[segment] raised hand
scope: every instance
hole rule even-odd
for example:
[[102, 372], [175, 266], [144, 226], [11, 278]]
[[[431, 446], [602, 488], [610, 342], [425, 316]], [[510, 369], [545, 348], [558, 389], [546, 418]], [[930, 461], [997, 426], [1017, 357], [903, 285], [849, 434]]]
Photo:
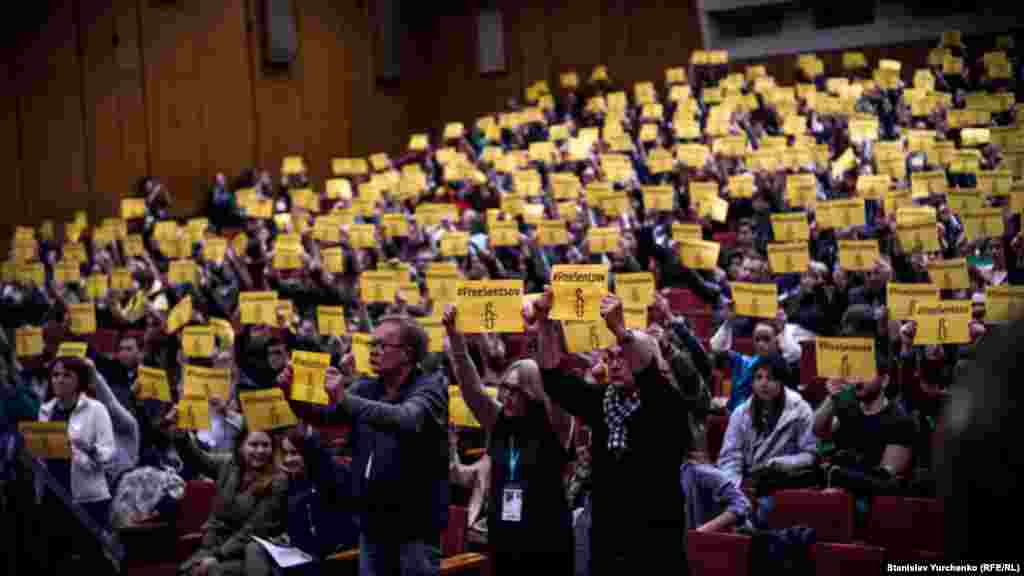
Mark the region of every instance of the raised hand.
[[345, 395], [345, 388], [341, 371], [333, 367], [329, 367], [326, 372], [325, 385], [325, 390], [332, 403], [336, 404], [342, 401]]
[[467, 353], [467, 347], [464, 335], [457, 329], [457, 310], [452, 304], [446, 304], [442, 319], [442, 323], [444, 324], [448, 338], [450, 351], [454, 355], [459, 355]]
[[600, 312], [605, 321], [610, 332], [620, 339], [626, 331], [624, 319], [623, 305], [621, 299], [613, 295], [607, 295], [602, 299]]

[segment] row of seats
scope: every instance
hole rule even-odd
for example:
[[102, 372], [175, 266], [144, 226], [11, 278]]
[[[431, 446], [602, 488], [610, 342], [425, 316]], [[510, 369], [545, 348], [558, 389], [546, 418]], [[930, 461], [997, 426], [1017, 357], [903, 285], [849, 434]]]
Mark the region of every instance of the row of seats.
[[[191, 481], [186, 483], [185, 493], [173, 523], [148, 524], [123, 531], [121, 537], [128, 554], [123, 565], [123, 573], [129, 576], [175, 576], [178, 565], [195, 552], [201, 542], [203, 525], [209, 517], [216, 492], [215, 484], [210, 481]], [[448, 526], [442, 535], [442, 575], [470, 574], [486, 574], [489, 570], [486, 555], [466, 551], [466, 533], [468, 522], [468, 511], [465, 507], [450, 506]], [[357, 574], [359, 553], [358, 548], [337, 553], [327, 559], [330, 574]], [[169, 541], [176, 543], [172, 548], [165, 545]], [[173, 557], [165, 553], [173, 549]]]
[[[691, 576], [747, 576], [752, 574], [752, 551], [753, 539], [749, 536], [726, 533], [706, 533], [690, 530], [687, 536], [687, 550]], [[816, 543], [809, 551], [809, 557], [815, 568], [815, 574], [819, 576], [862, 576], [872, 574], [882, 574], [888, 552], [883, 548], [856, 544]]]

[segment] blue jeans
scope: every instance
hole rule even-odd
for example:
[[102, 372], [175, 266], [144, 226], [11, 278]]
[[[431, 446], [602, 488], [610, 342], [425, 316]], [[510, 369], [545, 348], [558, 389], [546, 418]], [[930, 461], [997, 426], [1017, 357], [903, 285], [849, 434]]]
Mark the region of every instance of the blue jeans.
[[769, 515], [775, 507], [774, 498], [771, 496], [762, 496], [758, 498], [756, 516], [754, 520], [754, 524], [756, 528], [763, 529], [767, 529], [767, 520]]
[[361, 532], [359, 540], [360, 553], [359, 564], [359, 576], [435, 576], [439, 573], [441, 556], [439, 547], [420, 540], [414, 540], [402, 542], [378, 542], [370, 541], [365, 534]]

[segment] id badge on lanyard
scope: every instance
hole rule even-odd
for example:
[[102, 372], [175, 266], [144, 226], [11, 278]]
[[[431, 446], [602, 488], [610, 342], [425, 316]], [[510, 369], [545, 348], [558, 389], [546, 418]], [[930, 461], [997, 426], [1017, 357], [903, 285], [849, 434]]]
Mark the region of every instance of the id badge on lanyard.
[[514, 447], [514, 442], [510, 437], [508, 468], [508, 476], [502, 493], [501, 510], [501, 520], [509, 522], [520, 522], [522, 517], [523, 501], [524, 492], [519, 482], [516, 481], [516, 469], [518, 465], [520, 456], [520, 451]]

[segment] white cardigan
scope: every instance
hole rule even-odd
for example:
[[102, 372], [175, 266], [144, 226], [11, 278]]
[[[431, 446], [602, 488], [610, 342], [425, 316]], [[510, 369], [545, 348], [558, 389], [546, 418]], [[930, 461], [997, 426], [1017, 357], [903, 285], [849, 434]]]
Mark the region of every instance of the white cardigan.
[[[110, 415], [103, 404], [81, 393], [68, 421], [68, 435], [72, 445], [71, 472], [71, 493], [75, 503], [88, 503], [106, 500], [111, 498], [105, 470], [113, 459], [115, 448], [114, 437]], [[49, 421], [59, 399], [55, 398], [40, 406], [39, 421]], [[95, 457], [91, 457], [77, 447], [76, 442], [92, 446]]]

